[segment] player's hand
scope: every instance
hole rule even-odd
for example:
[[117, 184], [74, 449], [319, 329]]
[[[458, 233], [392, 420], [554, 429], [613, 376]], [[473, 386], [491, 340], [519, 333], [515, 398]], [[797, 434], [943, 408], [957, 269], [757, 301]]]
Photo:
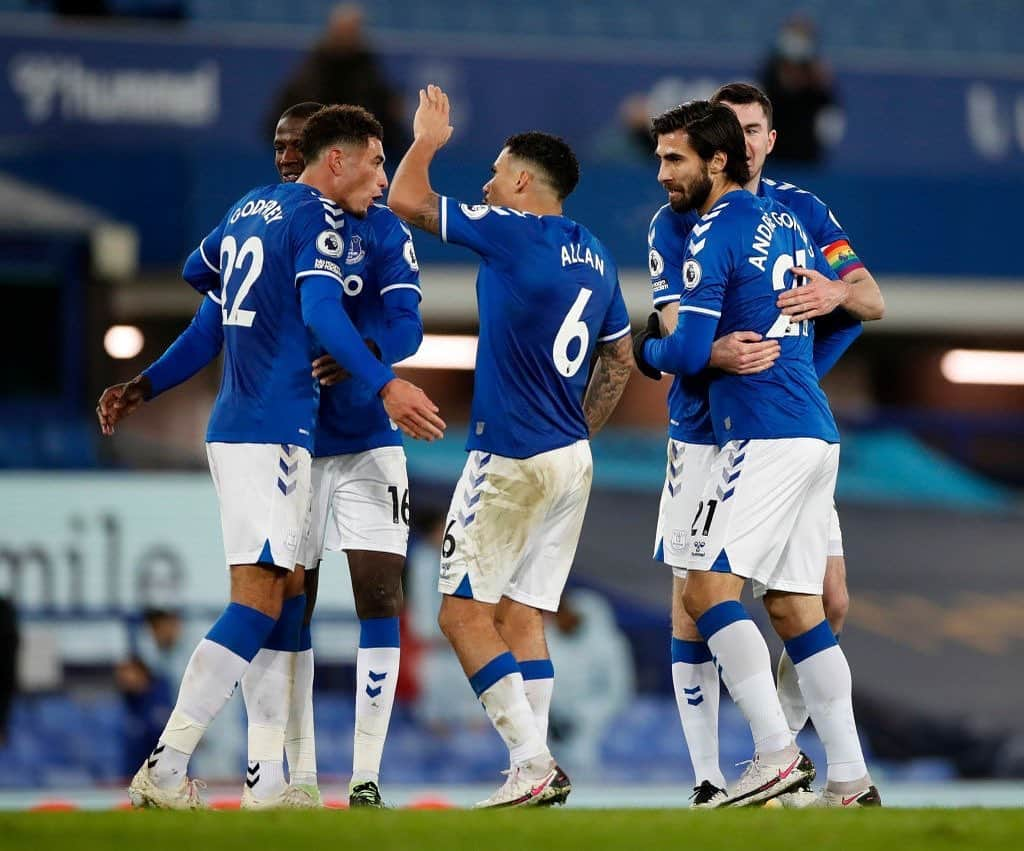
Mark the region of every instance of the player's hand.
[[152, 389], [148, 378], [141, 375], [128, 382], [106, 388], [101, 395], [96, 410], [102, 433], [108, 436], [113, 434], [115, 425], [131, 414], [151, 396]]
[[312, 376], [318, 381], [321, 386], [332, 386], [350, 378], [351, 374], [330, 355], [324, 355], [314, 360], [312, 364]]
[[808, 320], [829, 314], [844, 303], [849, 295], [850, 285], [840, 280], [834, 282], [818, 271], [797, 266], [789, 270], [795, 275], [807, 278], [807, 283], [784, 292], [777, 298], [777, 305], [785, 315], [789, 316], [792, 322]]
[[450, 107], [447, 94], [436, 85], [431, 84], [419, 91], [419, 105], [414, 116], [413, 123], [414, 138], [429, 143], [436, 149], [443, 147], [451, 137], [454, 128], [449, 124], [450, 114]]
[[781, 350], [778, 340], [763, 340], [762, 336], [756, 332], [738, 331], [726, 335], [713, 342], [709, 366], [735, 375], [750, 375], [762, 372], [771, 367], [780, 354]]
[[[319, 381], [321, 386], [332, 386], [350, 378], [352, 374], [342, 366], [330, 355], [325, 354], [312, 362], [312, 376]], [[364, 338], [364, 342], [368, 348], [378, 360], [382, 360], [382, 355], [379, 347], [372, 339]]]
[[660, 316], [656, 310], [649, 315], [645, 328], [633, 335], [633, 347], [634, 359], [639, 370], [645, 376], [654, 380], [661, 380], [662, 372], [650, 365], [646, 360], [643, 353], [644, 345], [648, 339], [660, 339], [662, 335]]
[[438, 415], [438, 408], [426, 395], [422, 389], [408, 381], [396, 378], [385, 385], [380, 394], [386, 411], [391, 420], [406, 434], [416, 439], [422, 439], [429, 442], [443, 437], [446, 424]]

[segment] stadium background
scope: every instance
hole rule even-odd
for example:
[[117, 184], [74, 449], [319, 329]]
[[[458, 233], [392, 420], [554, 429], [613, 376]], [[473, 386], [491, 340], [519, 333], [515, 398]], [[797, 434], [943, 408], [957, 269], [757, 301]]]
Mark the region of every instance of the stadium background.
[[[1024, 484], [1024, 365], [948, 354], [953, 350], [1024, 352], [1024, 288], [1017, 251], [1024, 158], [1024, 7], [1015, 2], [800, 2], [685, 3], [560, 3], [378, 0], [365, 8], [368, 42], [410, 117], [417, 87], [434, 80], [451, 92], [456, 135], [433, 169], [435, 187], [474, 202], [501, 142], [510, 132], [536, 127], [565, 135], [580, 155], [584, 177], [566, 210], [605, 240], [623, 271], [624, 293], [636, 323], [648, 310], [645, 233], [650, 214], [663, 202], [652, 160], [621, 152], [620, 107], [635, 93], [666, 104], [708, 95], [722, 81], [755, 78], [779, 25], [799, 7], [814, 18], [842, 108], [831, 117], [827, 155], [815, 166], [768, 162], [766, 173], [813, 190], [829, 202], [882, 287], [888, 308], [826, 381], [845, 441], [839, 492], [853, 604], [842, 641], [852, 666], [866, 750], [881, 783], [914, 791], [914, 802], [968, 800], [947, 794], [952, 780], [1002, 778], [1002, 795], [1019, 801], [1024, 762], [1020, 653], [1024, 639], [1022, 488]], [[118, 667], [148, 641], [142, 611], [165, 608], [182, 614], [181, 663], [223, 603], [226, 590], [215, 501], [201, 438], [218, 379], [215, 366], [134, 416], [111, 441], [100, 439], [91, 410], [103, 386], [132, 377], [186, 325], [198, 299], [176, 276], [181, 260], [232, 200], [255, 184], [275, 181], [267, 128], [274, 95], [324, 29], [329, 2], [119, 1], [106, 4], [115, 15], [73, 21], [32, 0], [0, 0], [0, 291], [8, 324], [0, 344], [0, 594], [16, 611], [18, 685], [0, 756], [0, 806], [17, 806], [56, 794], [105, 803], [121, 782], [126, 738], [149, 718], [119, 690]], [[555, 732], [572, 751], [583, 791], [613, 784], [659, 784], [661, 800], [684, 802], [691, 775], [672, 698], [668, 666], [667, 573], [649, 560], [664, 460], [664, 390], [636, 375], [608, 431], [597, 440], [595, 490], [573, 577], [573, 604], [583, 625], [552, 649], [558, 676]], [[494, 780], [504, 752], [432, 626], [433, 528], [461, 468], [472, 373], [462, 368], [409, 368], [407, 374], [427, 389], [454, 428], [438, 446], [409, 445], [415, 554], [410, 560], [403, 678], [382, 774], [386, 790], [437, 790]], [[318, 754], [328, 788], [348, 780], [356, 625], [342, 560], [327, 560], [314, 632], [317, 660]], [[475, 331], [472, 255], [417, 234], [427, 334], [471, 336]], [[242, 712], [238, 698], [200, 753], [203, 776], [235, 785], [244, 767]], [[749, 757], [749, 733], [729, 702], [723, 701], [723, 765]], [[447, 338], [438, 351], [442, 362], [459, 361], [458, 341]]]

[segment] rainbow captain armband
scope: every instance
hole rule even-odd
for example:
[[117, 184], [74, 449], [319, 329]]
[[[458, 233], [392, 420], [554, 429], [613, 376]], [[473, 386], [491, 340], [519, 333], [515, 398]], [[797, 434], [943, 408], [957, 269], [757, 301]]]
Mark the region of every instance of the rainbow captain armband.
[[832, 270], [841, 278], [858, 269], [864, 268], [864, 264], [860, 260], [846, 239], [842, 239], [834, 242], [824, 248], [824, 255]]

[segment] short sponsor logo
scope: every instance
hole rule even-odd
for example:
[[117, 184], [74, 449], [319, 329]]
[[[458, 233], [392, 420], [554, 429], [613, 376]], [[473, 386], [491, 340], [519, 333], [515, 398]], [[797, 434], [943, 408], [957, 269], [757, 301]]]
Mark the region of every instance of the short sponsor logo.
[[678, 553], [684, 552], [686, 548], [686, 534], [684, 530], [677, 529], [672, 531], [669, 544], [671, 550]]
[[702, 540], [694, 540], [692, 546], [692, 556], [700, 558], [704, 558], [705, 554], [706, 542]]

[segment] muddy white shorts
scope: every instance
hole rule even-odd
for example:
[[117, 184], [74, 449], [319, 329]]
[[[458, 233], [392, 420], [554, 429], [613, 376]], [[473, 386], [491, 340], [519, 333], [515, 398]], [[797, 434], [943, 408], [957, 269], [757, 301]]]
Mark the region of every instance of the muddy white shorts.
[[294, 569], [309, 511], [310, 493], [311, 455], [305, 448], [285, 444], [207, 443], [207, 452], [211, 473], [219, 501], [224, 548], [228, 565], [271, 564], [290, 570]]
[[592, 461], [589, 441], [582, 441], [520, 460], [480, 451], [471, 451], [453, 497], [446, 522], [438, 587], [442, 593], [495, 604], [504, 596], [541, 610], [556, 611], [574, 558], [587, 507], [592, 479]]
[[763, 596], [767, 589], [821, 595], [829, 542], [829, 534], [840, 446], [809, 437], [771, 440], [730, 441], [718, 452], [698, 508], [686, 567], [691, 570], [729, 572], [752, 580], [755, 596]]

